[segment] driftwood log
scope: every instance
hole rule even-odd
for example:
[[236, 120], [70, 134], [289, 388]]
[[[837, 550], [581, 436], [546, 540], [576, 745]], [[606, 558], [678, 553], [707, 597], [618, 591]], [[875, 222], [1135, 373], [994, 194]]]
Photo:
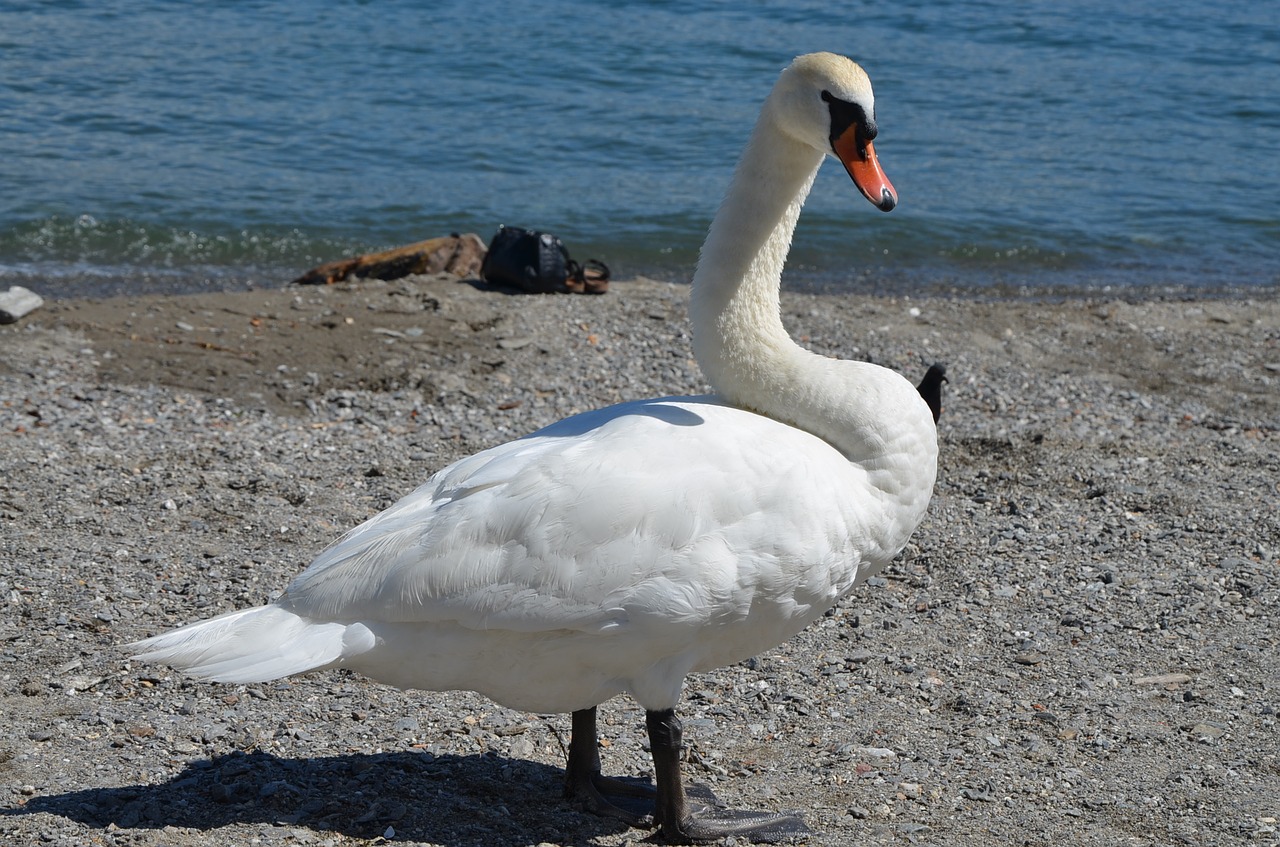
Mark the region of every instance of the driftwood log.
[[13, 323], [25, 315], [43, 305], [43, 299], [32, 291], [20, 286], [12, 286], [5, 292], [0, 292], [0, 324], [6, 324]]
[[292, 284], [331, 284], [354, 277], [390, 280], [413, 274], [428, 274], [448, 272], [460, 277], [479, 277], [481, 265], [486, 252], [486, 245], [477, 234], [467, 233], [435, 238], [383, 251], [335, 261], [313, 268], [294, 280]]

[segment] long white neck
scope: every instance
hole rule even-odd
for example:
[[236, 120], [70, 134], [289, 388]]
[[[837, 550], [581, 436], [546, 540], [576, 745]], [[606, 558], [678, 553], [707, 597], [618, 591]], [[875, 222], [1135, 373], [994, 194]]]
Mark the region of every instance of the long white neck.
[[694, 278], [691, 306], [694, 354], [712, 386], [725, 400], [771, 415], [772, 384], [791, 359], [804, 353], [787, 334], [780, 320], [779, 301], [780, 278], [797, 220], [824, 155], [778, 130], [765, 110], [756, 126], [704, 244]]
[[695, 357], [716, 393], [728, 402], [820, 435], [855, 460], [866, 457], [862, 442], [846, 443], [847, 432], [832, 431], [827, 422], [845, 428], [843, 405], [848, 398], [831, 396], [830, 366], [836, 363], [801, 348], [790, 337], [781, 322], [779, 297], [781, 275], [797, 221], [824, 154], [780, 131], [765, 106], [705, 241], [694, 278], [690, 306]]
[[824, 154], [782, 131], [766, 106], [755, 129], [707, 237], [694, 278], [690, 305], [695, 356], [717, 395], [730, 403], [818, 435], [868, 472], [870, 485], [892, 496], [908, 513], [924, 507], [933, 483], [936, 461], [936, 435], [931, 414], [915, 388], [898, 374], [868, 363], [826, 358], [803, 349], [789, 337], [780, 319], [779, 294], [781, 274], [799, 215]]

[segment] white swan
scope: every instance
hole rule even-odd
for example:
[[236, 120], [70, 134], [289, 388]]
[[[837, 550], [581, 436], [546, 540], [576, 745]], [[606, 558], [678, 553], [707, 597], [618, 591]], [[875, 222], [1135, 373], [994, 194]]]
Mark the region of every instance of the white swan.
[[476, 690], [509, 707], [537, 712], [574, 712], [565, 791], [590, 810], [637, 824], [650, 822], [607, 798], [644, 792], [631, 783], [601, 777], [595, 729], [595, 705], [626, 691], [647, 710], [656, 778], [653, 823], [669, 841], [705, 840], [732, 833], [763, 841], [807, 831], [796, 816], [728, 811], [687, 798], [679, 773], [680, 725], [674, 713], [686, 675], [746, 659], [793, 636], [900, 551], [925, 514], [935, 477], [937, 450], [934, 418], [919, 392], [898, 374], [872, 364], [823, 358], [799, 347], [786, 335], [779, 317], [779, 280], [798, 214], [825, 154], [839, 156], [862, 193], [887, 212], [897, 201], [871, 146], [876, 133], [872, 87], [859, 65], [831, 53], [802, 56], [783, 72], [769, 97], [703, 248], [693, 286], [691, 308], [696, 356], [717, 395], [644, 400], [582, 414], [457, 462], [329, 547], [272, 604], [193, 624], [131, 645], [141, 659], [169, 663], [205, 679], [245, 683], [339, 665], [403, 688]]

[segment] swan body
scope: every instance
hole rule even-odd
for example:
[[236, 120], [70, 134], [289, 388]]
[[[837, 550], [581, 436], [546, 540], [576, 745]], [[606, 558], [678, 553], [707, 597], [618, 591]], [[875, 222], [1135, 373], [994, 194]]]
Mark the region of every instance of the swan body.
[[[237, 683], [257, 682], [338, 664], [402, 688], [472, 689], [512, 708], [545, 713], [587, 709], [626, 690], [648, 709], [673, 706], [685, 675], [742, 660], [782, 642], [820, 615], [857, 581], [887, 563], [910, 531], [848, 493], [868, 487], [867, 473], [811, 434], [705, 396], [633, 402], [575, 416], [527, 437], [461, 460], [327, 549], [271, 605], [223, 616], [150, 641], [143, 656], [178, 665], [198, 677]], [[661, 443], [662, 451], [635, 450], [637, 443]]]
[[874, 106], [869, 82], [857, 64], [829, 53], [799, 57], [782, 75], [768, 100], [702, 250], [691, 299], [695, 354], [716, 394], [637, 401], [575, 416], [455, 463], [324, 550], [273, 604], [201, 622], [133, 644], [139, 658], [168, 663], [210, 680], [248, 683], [339, 665], [402, 688], [475, 690], [508, 707], [538, 712], [574, 712], [574, 735], [590, 733], [590, 742], [570, 751], [570, 779], [596, 811], [617, 812], [594, 795], [600, 766], [595, 747], [594, 706], [626, 691], [649, 712], [659, 793], [654, 819], [673, 840], [760, 833], [759, 825], [701, 823], [681, 792], [677, 756], [666, 766], [658, 750], [681, 744], [674, 712], [685, 675], [743, 660], [790, 638], [899, 553], [925, 513], [935, 477], [937, 450], [933, 416], [917, 390], [898, 374], [871, 364], [822, 358], [794, 344], [781, 325], [778, 304], [780, 275], [800, 209], [825, 154], [838, 155], [866, 197], [886, 211], [897, 201], [873, 154]]

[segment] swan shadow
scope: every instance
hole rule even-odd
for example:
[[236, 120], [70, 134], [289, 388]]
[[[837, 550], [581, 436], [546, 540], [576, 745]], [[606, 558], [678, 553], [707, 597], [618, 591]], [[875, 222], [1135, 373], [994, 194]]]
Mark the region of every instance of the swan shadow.
[[33, 797], [20, 808], [0, 809], [0, 818], [46, 813], [73, 820], [93, 828], [156, 829], [172, 826], [208, 831], [235, 824], [265, 824], [306, 829], [368, 839], [383, 835], [390, 825], [399, 837], [469, 847], [550, 839], [567, 844], [588, 844], [598, 836], [626, 831], [625, 824], [579, 812], [561, 797], [564, 770], [553, 766], [489, 753], [464, 756], [413, 751], [292, 759], [254, 751], [192, 761], [168, 782], [88, 789]]

